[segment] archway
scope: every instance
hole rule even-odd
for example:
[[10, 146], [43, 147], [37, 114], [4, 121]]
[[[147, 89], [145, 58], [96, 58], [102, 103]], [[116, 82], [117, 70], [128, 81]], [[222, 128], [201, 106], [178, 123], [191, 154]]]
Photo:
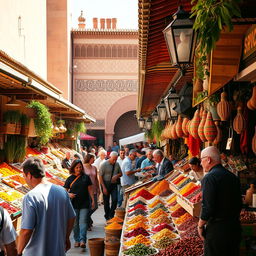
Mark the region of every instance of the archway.
[[135, 95], [131, 95], [123, 97], [116, 101], [110, 108], [107, 113], [105, 120], [105, 147], [110, 146], [111, 146], [113, 142], [114, 128], [116, 123], [119, 118], [120, 117], [127, 112], [132, 111], [136, 111], [137, 103], [137, 94], [133, 94]]

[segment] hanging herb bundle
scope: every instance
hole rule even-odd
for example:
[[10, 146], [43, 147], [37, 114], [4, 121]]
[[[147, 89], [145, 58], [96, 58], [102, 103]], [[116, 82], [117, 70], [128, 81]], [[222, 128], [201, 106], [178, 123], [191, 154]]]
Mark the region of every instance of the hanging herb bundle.
[[86, 128], [84, 122], [79, 122], [81, 123], [77, 123], [75, 126], [75, 129], [76, 133], [83, 132], [83, 133], [86, 132]]
[[236, 16], [241, 17], [240, 9], [238, 5], [241, 0], [192, 0], [191, 4], [194, 4], [191, 11], [192, 13], [191, 18], [195, 16], [195, 21], [193, 27], [197, 33], [197, 38], [198, 42], [195, 55], [196, 57], [196, 75], [198, 79], [205, 80], [205, 76], [209, 76], [209, 71], [207, 67], [208, 63], [207, 58], [208, 54], [213, 50], [216, 44], [220, 37], [221, 32], [225, 26], [226, 26], [229, 31], [233, 31], [232, 17]]
[[152, 128], [152, 132], [158, 144], [160, 142], [160, 138], [163, 130], [164, 128], [161, 122], [159, 121], [155, 121], [154, 123], [153, 121]]
[[34, 119], [36, 132], [38, 136], [39, 138], [40, 136], [40, 143], [44, 145], [47, 143], [52, 136], [52, 124], [51, 115], [47, 107], [41, 103], [37, 101], [33, 101], [26, 107], [35, 109], [36, 113], [36, 118]]

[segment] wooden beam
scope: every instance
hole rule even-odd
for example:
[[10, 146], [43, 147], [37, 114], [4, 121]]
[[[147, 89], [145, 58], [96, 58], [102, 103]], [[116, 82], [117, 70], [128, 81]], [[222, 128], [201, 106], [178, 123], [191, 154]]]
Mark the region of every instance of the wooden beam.
[[21, 100], [46, 100], [47, 98], [47, 96], [40, 95], [36, 95], [28, 94], [26, 95], [16, 95], [16, 99]]
[[50, 106], [49, 108], [50, 112], [68, 112], [69, 110], [69, 108], [59, 107], [52, 107]]
[[0, 89], [0, 94], [5, 95], [17, 95], [26, 94], [24, 95], [29, 94], [35, 94], [35, 91], [28, 89], [24, 89], [25, 88], [21, 89]]

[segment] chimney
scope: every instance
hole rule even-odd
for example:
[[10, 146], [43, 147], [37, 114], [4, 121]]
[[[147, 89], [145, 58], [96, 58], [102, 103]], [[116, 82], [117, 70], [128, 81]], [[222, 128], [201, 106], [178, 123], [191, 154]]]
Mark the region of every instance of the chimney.
[[100, 29], [105, 29], [105, 20], [106, 19], [102, 18], [100, 20], [100, 25], [101, 25]]
[[116, 29], [117, 19], [118, 18], [112, 18], [112, 29]]
[[93, 29], [98, 29], [98, 18], [93, 18]]
[[108, 18], [106, 20], [107, 29], [111, 29], [111, 20], [112, 19]]
[[78, 23], [79, 21], [78, 25], [79, 29], [85, 29], [85, 22], [86, 20], [83, 16], [83, 12], [81, 9], [81, 14], [78, 18]]

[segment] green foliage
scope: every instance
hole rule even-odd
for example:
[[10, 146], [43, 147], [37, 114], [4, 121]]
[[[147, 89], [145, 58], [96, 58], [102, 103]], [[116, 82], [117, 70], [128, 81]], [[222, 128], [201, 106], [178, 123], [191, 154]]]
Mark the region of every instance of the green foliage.
[[25, 158], [26, 150], [26, 138], [25, 136], [15, 135], [7, 135], [7, 140], [4, 146], [5, 150], [5, 161], [10, 162], [8, 163], [19, 162], [23, 162]]
[[154, 135], [152, 131], [153, 130], [146, 130], [145, 132], [145, 136], [148, 140], [153, 141], [154, 137]]
[[194, 4], [191, 11], [191, 18], [195, 17], [194, 28], [197, 33], [198, 46], [195, 54], [198, 60], [196, 62], [197, 77], [204, 80], [206, 75], [209, 75], [209, 70], [203, 68], [207, 65], [207, 56], [212, 50], [215, 46], [217, 41], [219, 40], [222, 29], [226, 26], [230, 32], [233, 29], [232, 18], [233, 16], [241, 17], [241, 13], [238, 4], [241, 0], [192, 0], [191, 4]]
[[154, 123], [153, 121], [152, 128], [152, 132], [154, 136], [154, 137], [156, 140], [158, 144], [160, 141], [161, 134], [164, 128], [161, 122], [159, 121], [155, 121]]
[[58, 126], [63, 125], [65, 125], [65, 120], [59, 119], [61, 120], [59, 120], [56, 122]]
[[18, 111], [6, 111], [3, 115], [3, 121], [6, 123], [19, 123], [21, 118], [21, 113]]
[[21, 125], [26, 126], [28, 126], [30, 120], [28, 116], [24, 114], [21, 114], [21, 119], [20, 117]]
[[36, 113], [36, 118], [34, 119], [36, 132], [38, 136], [39, 138], [40, 136], [40, 143], [44, 145], [47, 143], [52, 136], [52, 124], [51, 115], [46, 106], [41, 103], [37, 101], [32, 101], [27, 107], [35, 109]]
[[215, 93], [211, 95], [207, 100], [210, 104], [210, 105], [215, 106], [219, 103], [220, 99], [220, 94]]
[[76, 123], [75, 127], [75, 131], [76, 133], [83, 132], [83, 133], [86, 132], [86, 128], [84, 122], [79, 122], [81, 123]]
[[194, 104], [196, 104], [200, 102], [207, 97], [208, 93], [207, 91], [202, 91], [201, 93], [200, 91], [194, 99]]
[[66, 134], [68, 137], [72, 137], [75, 133], [74, 129], [70, 128], [67, 128]]

